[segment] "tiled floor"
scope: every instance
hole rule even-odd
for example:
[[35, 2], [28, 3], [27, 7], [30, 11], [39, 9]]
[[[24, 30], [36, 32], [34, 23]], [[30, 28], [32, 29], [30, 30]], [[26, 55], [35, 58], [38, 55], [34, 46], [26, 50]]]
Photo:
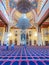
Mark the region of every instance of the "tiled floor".
[[29, 46], [15, 46], [14, 49], [11, 49], [11, 47], [9, 47], [9, 51], [8, 49], [7, 51], [5, 46], [0, 46], [0, 65], [49, 65], [49, 47], [43, 47], [45, 46], [41, 47]]

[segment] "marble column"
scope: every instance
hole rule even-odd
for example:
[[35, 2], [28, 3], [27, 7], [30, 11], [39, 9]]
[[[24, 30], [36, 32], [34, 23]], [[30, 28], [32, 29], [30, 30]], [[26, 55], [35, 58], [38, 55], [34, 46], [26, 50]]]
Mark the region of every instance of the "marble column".
[[[49, 39], [49, 26], [48, 28], [48, 41]], [[49, 44], [49, 41], [48, 42]]]
[[5, 29], [4, 38], [4, 44], [7, 44], [8, 42], [8, 37], [9, 27], [8, 25]]
[[37, 29], [37, 44], [38, 46], [42, 46], [42, 40], [41, 29], [39, 26]]

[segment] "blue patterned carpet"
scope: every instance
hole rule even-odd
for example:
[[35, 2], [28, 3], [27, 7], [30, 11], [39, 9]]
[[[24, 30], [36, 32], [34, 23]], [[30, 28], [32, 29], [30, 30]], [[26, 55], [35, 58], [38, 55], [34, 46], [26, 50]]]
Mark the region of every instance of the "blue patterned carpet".
[[47, 46], [48, 47], [44, 46], [40, 47], [34, 46], [15, 46], [14, 49], [10, 49], [12, 48], [10, 46], [8, 50], [7, 51], [5, 46], [0, 46], [0, 65], [49, 65], [49, 47]]

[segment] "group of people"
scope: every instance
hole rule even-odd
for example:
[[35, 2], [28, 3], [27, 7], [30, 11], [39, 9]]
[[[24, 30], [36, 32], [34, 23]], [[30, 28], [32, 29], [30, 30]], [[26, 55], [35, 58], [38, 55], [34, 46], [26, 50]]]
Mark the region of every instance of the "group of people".
[[[15, 43], [12, 43], [11, 45], [8, 44], [10, 43], [6, 43], [2, 45], [5, 46], [6, 46], [6, 50], [8, 50], [9, 49], [9, 45], [11, 48], [12, 49], [14, 49]], [[1, 40], [0, 42], [0, 47], [1, 45]]]
[[[9, 44], [7, 42], [6, 46], [6, 50], [10, 49], [9, 48]], [[12, 45], [11, 43], [11, 48], [13, 51], [15, 44], [14, 43]]]

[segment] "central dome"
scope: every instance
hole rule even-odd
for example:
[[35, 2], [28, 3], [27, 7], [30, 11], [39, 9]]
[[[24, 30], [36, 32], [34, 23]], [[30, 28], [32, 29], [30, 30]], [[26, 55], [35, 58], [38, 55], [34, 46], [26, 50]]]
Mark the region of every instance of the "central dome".
[[31, 1], [25, 0], [20, 0], [17, 4], [17, 10], [21, 12], [21, 13], [25, 13], [29, 12], [32, 8], [32, 6], [30, 2]]
[[31, 11], [33, 9], [37, 8], [37, 2], [36, 1], [24, 0], [18, 0], [18, 2], [15, 0], [10, 0], [9, 4], [11, 8], [15, 8], [17, 10], [22, 13], [27, 13]]

